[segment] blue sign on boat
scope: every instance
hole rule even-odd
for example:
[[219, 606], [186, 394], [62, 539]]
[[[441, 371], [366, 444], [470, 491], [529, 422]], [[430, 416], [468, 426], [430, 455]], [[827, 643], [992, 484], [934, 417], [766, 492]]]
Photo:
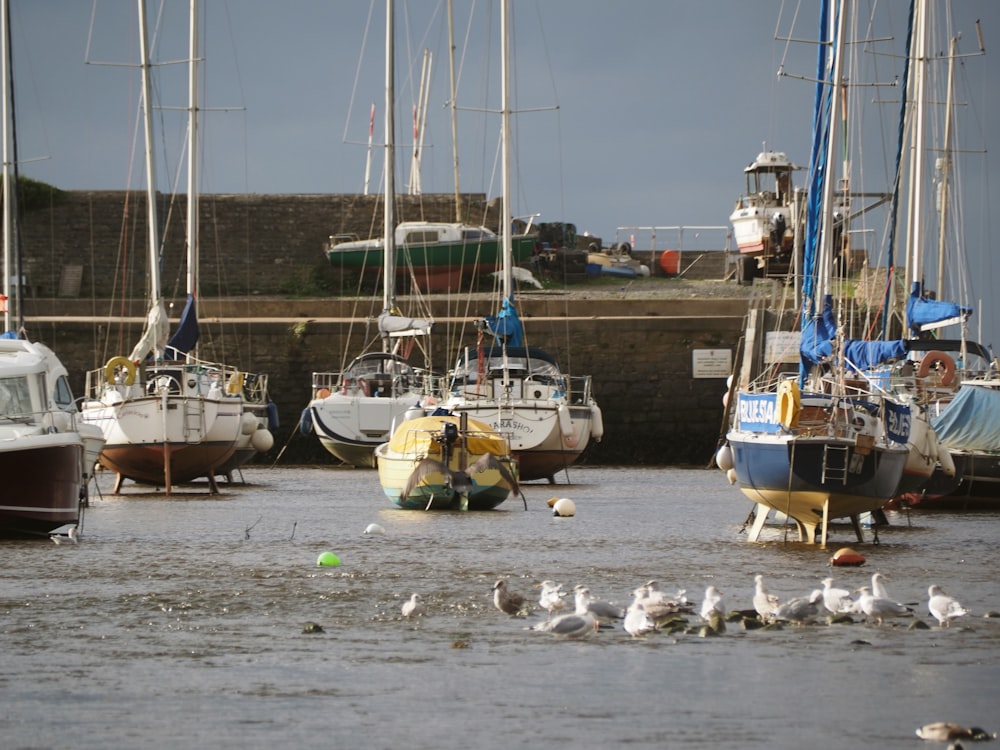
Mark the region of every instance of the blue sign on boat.
[[740, 429], [759, 432], [770, 433], [778, 432], [779, 428], [777, 409], [777, 396], [774, 392], [765, 394], [740, 394], [738, 400], [738, 417]]

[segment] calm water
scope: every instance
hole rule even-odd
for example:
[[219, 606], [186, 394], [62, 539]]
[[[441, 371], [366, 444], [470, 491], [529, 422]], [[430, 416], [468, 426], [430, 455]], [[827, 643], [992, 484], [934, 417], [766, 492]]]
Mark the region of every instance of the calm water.
[[[723, 590], [728, 608], [751, 608], [754, 573], [763, 573], [772, 592], [784, 597], [807, 593], [830, 573], [827, 551], [783, 541], [780, 527], [767, 529], [764, 543], [750, 546], [739, 532], [750, 506], [717, 470], [578, 468], [565, 486], [527, 485], [528, 511], [515, 499], [491, 513], [426, 513], [390, 510], [372, 471], [323, 468], [246, 470], [247, 486], [225, 487], [218, 498], [190, 488], [167, 499], [127, 485], [127, 497], [111, 496], [109, 476], [86, 514], [80, 545], [0, 541], [0, 731], [4, 748], [326, 747], [425, 748], [595, 747], [611, 741], [633, 747], [751, 748], [852, 747], [909, 748], [920, 746], [913, 729], [929, 721], [948, 720], [1000, 729], [1000, 620], [980, 617], [986, 610], [1000, 610], [1000, 513], [892, 515], [878, 545], [854, 545], [847, 525], [835, 528], [831, 548], [851, 544], [868, 555], [867, 567], [832, 571], [838, 585], [852, 589], [882, 570], [894, 597], [917, 605], [925, 622], [927, 584], [937, 582], [974, 611], [951, 629], [907, 630], [905, 621], [880, 627], [862, 624], [745, 632], [733, 625], [719, 638], [658, 634], [634, 641], [620, 629], [604, 630], [586, 641], [563, 641], [525, 628], [537, 618], [511, 618], [493, 609], [489, 591], [496, 577], [509, 577], [511, 588], [538, 598], [533, 585], [546, 578], [571, 586], [585, 582], [596, 595], [625, 604], [632, 589], [651, 577], [698, 600], [709, 583]], [[414, 591], [424, 596], [428, 614], [414, 624], [401, 619], [400, 606]], [[556, 494], [576, 500], [576, 518], [554, 519], [545, 501]], [[317, 568], [317, 556], [328, 549], [343, 559], [339, 568]], [[383, 537], [362, 534], [372, 521], [387, 529]], [[321, 624], [324, 633], [303, 633], [307, 620]]]

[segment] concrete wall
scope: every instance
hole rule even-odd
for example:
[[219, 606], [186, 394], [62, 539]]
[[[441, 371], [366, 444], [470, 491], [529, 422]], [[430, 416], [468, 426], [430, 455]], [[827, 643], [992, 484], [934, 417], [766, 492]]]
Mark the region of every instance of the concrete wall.
[[[697, 380], [692, 377], [692, 351], [704, 349], [736, 349], [743, 330], [747, 304], [745, 300], [575, 300], [527, 299], [521, 306], [530, 345], [549, 349], [572, 375], [592, 375], [594, 392], [604, 414], [605, 440], [588, 448], [583, 461], [596, 464], [705, 465], [713, 454], [723, 417], [724, 377]], [[342, 360], [357, 353], [366, 322], [322, 315], [343, 312], [349, 303], [341, 300], [333, 310], [326, 300], [302, 300], [293, 302], [268, 301], [260, 307], [267, 317], [226, 317], [213, 320], [203, 313], [201, 351], [204, 359], [216, 359], [269, 375], [272, 399], [277, 403], [282, 422], [274, 448], [261, 462], [272, 462], [283, 448], [282, 463], [330, 463], [331, 459], [314, 438], [302, 436], [294, 427], [310, 397], [312, 372], [339, 370]], [[82, 396], [85, 370], [101, 367], [110, 356], [129, 349], [141, 330], [141, 318], [132, 318], [126, 327], [107, 323], [107, 318], [64, 316], [35, 318], [28, 321], [30, 336], [52, 346], [72, 373], [75, 393]], [[435, 362], [451, 364], [457, 346], [476, 342], [472, 317], [493, 312], [484, 301], [467, 313], [438, 318], [432, 344]], [[226, 304], [216, 303], [215, 312], [230, 313], [255, 301], [233, 300]]]

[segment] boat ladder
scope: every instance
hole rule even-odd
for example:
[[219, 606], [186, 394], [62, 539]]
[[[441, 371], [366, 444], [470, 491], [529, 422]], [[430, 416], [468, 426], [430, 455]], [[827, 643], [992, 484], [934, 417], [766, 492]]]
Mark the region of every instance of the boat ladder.
[[183, 430], [185, 442], [189, 444], [200, 443], [204, 438], [204, 428], [205, 424], [204, 415], [204, 409], [202, 400], [197, 398], [183, 398]]
[[822, 483], [833, 482], [847, 483], [848, 465], [850, 454], [849, 447], [844, 445], [824, 445], [822, 472]]

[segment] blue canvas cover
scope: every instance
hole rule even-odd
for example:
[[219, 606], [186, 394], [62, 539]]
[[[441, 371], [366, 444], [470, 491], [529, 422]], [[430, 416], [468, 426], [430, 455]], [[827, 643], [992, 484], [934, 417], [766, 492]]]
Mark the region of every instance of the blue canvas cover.
[[181, 354], [186, 354], [194, 349], [199, 337], [199, 330], [194, 295], [189, 294], [177, 329], [168, 342], [168, 346]]
[[910, 297], [907, 303], [907, 320], [912, 331], [919, 332], [923, 326], [961, 317], [968, 317], [973, 311], [971, 307], [962, 306], [952, 302], [924, 299], [922, 295], [921, 286], [918, 282], [914, 282]]
[[509, 347], [523, 347], [523, 330], [522, 325], [513, 303], [509, 298], [505, 298], [502, 303], [501, 310], [494, 316], [489, 316], [485, 318], [487, 329], [495, 338], [496, 343], [500, 345], [505, 344]]
[[879, 365], [903, 358], [909, 349], [906, 340], [880, 341], [869, 341], [850, 339], [843, 343], [843, 353], [849, 368], [862, 372], [873, 368]]
[[832, 341], [836, 335], [837, 325], [832, 308], [833, 304], [831, 295], [824, 295], [822, 314], [809, 316], [804, 320], [803, 325], [800, 346], [800, 355], [802, 363], [802, 371], [806, 372], [811, 366], [826, 363], [832, 352]]
[[952, 450], [1000, 452], [1000, 390], [987, 387], [964, 384], [940, 416], [932, 419], [932, 425], [941, 444]]

